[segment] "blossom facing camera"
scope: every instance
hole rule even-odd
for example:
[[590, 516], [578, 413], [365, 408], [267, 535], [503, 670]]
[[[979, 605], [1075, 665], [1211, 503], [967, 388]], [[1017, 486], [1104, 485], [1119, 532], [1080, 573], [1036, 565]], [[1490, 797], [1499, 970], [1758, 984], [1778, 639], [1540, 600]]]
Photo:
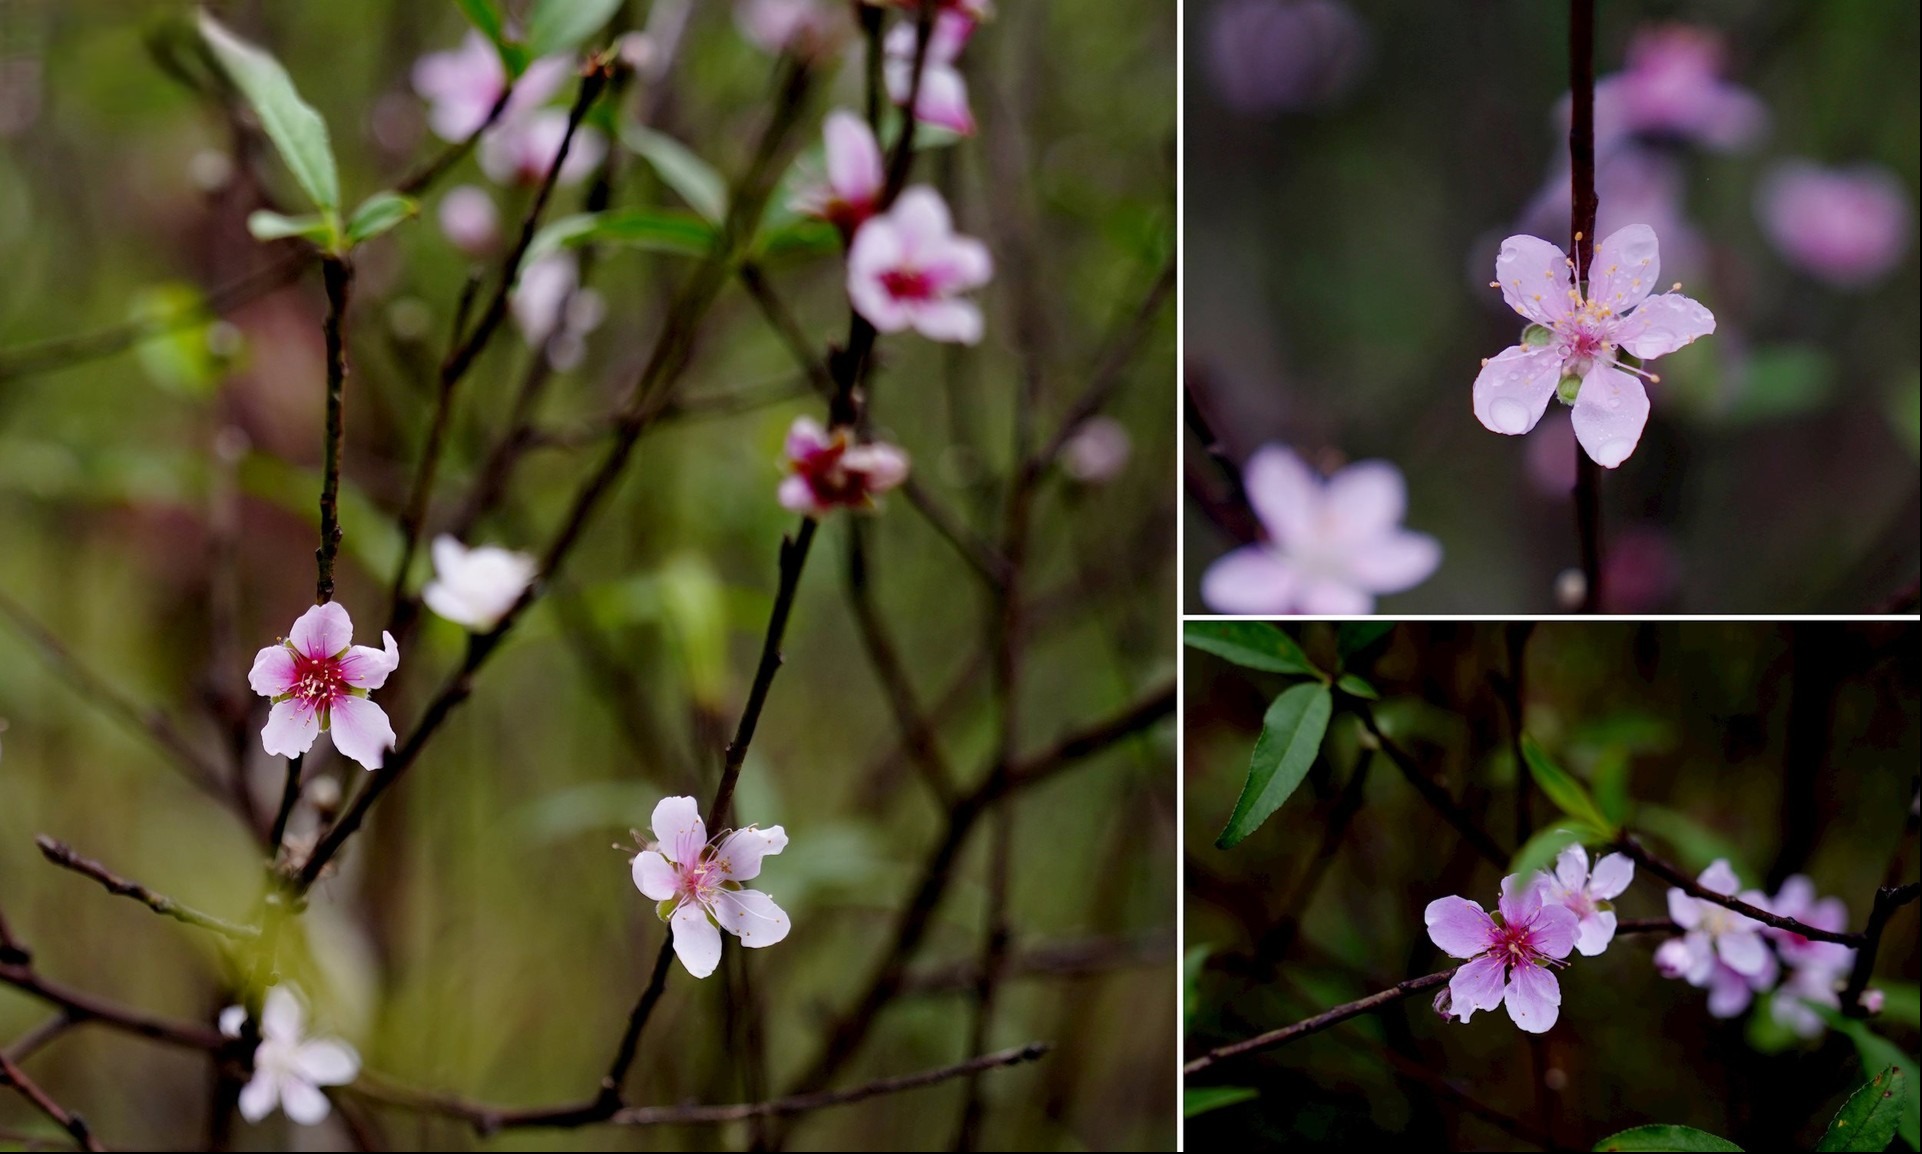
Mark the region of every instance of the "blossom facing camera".
[[1249, 460], [1243, 476], [1249, 500], [1268, 539], [1236, 550], [1215, 561], [1202, 576], [1201, 596], [1217, 613], [1353, 615], [1372, 613], [1376, 595], [1404, 591], [1422, 582], [1438, 567], [1443, 551], [1434, 537], [1401, 529], [1407, 495], [1401, 472], [1386, 461], [1361, 461], [1343, 468], [1324, 481], [1290, 449], [1272, 445], [1261, 447]]
[[[260, 1018], [260, 1041], [253, 1055], [253, 1076], [238, 1095], [238, 1110], [249, 1123], [260, 1123], [279, 1108], [297, 1125], [315, 1125], [329, 1117], [330, 1103], [320, 1087], [350, 1084], [359, 1074], [360, 1058], [353, 1047], [337, 1039], [307, 1036], [304, 1029], [304, 1009], [297, 995], [283, 985], [267, 991]], [[247, 1015], [243, 1006], [229, 1006], [219, 1017], [220, 1031], [229, 1038], [239, 1038]]]
[[274, 701], [261, 735], [266, 753], [291, 758], [305, 754], [322, 731], [329, 732], [338, 751], [371, 770], [380, 768], [386, 751], [394, 746], [397, 737], [384, 710], [369, 700], [368, 691], [380, 688], [399, 662], [398, 646], [391, 634], [383, 631], [384, 650], [352, 645], [352, 621], [346, 609], [334, 601], [308, 609], [294, 624], [286, 641], [259, 650], [249, 675], [250, 688]]
[[[1764, 940], [1761, 923], [1713, 902], [1695, 898], [1678, 888], [1669, 889], [1667, 899], [1671, 918], [1685, 930], [1684, 936], [1664, 943], [1656, 952], [1653, 963], [1664, 977], [1681, 978], [1693, 986], [1710, 990], [1709, 1010], [1716, 1017], [1734, 1017], [1747, 1008], [1755, 992], [1773, 987], [1779, 974], [1779, 964]], [[1725, 859], [1717, 859], [1697, 877], [1703, 889], [1722, 895], [1734, 895], [1741, 883]], [[1766, 909], [1769, 900], [1757, 891], [1744, 891], [1739, 897], [1750, 904]]]
[[791, 930], [788, 917], [766, 893], [743, 888], [741, 883], [758, 877], [764, 857], [781, 853], [789, 839], [780, 825], [763, 830], [752, 826], [709, 838], [694, 797], [680, 796], [663, 799], [655, 808], [651, 823], [656, 841], [632, 860], [633, 882], [645, 896], [657, 902], [657, 914], [669, 924], [676, 954], [690, 974], [699, 979], [710, 975], [718, 964], [722, 950], [721, 928], [736, 936], [745, 947], [761, 948], [781, 942]]
[[976, 26], [976, 20], [959, 6], [944, 9], [938, 13], [926, 47], [918, 92], [914, 91], [913, 66], [918, 34], [916, 21], [900, 21], [888, 32], [884, 44], [884, 78], [890, 98], [899, 107], [914, 98], [916, 120], [966, 136], [975, 133], [976, 125], [969, 102], [966, 81], [956, 65]]
[[534, 557], [495, 546], [478, 546], [470, 549], [454, 538], [444, 534], [435, 538], [430, 550], [436, 573], [421, 592], [424, 603], [435, 613], [476, 633], [491, 631], [521, 597], [538, 573]]
[[823, 129], [825, 152], [825, 180], [799, 190], [791, 207], [800, 214], [827, 221], [849, 236], [874, 213], [885, 184], [885, 164], [879, 144], [865, 120], [842, 109], [828, 114]]
[[473, 185], [461, 185], [449, 190], [441, 200], [437, 216], [442, 231], [449, 241], [464, 252], [474, 255], [484, 254], [492, 250], [499, 240], [499, 226], [498, 211], [492, 198], [485, 190]]
[[1756, 196], [1756, 212], [1772, 245], [1792, 265], [1837, 288], [1857, 291], [1882, 279], [1902, 262], [1910, 245], [1911, 200], [1899, 179], [1890, 171], [1871, 165], [1829, 169], [1799, 159], [1778, 164], [1763, 178]]
[[1503, 878], [1498, 908], [1502, 921], [1496, 921], [1476, 903], [1455, 895], [1434, 900], [1424, 910], [1424, 920], [1433, 943], [1452, 957], [1468, 959], [1448, 982], [1449, 1003], [1436, 1002], [1437, 1011], [1467, 1022], [1476, 1010], [1491, 1010], [1504, 1005], [1515, 1024], [1528, 1033], [1543, 1033], [1550, 1029], [1558, 1018], [1561, 993], [1551, 965], [1567, 956], [1575, 946], [1579, 931], [1577, 915], [1563, 905], [1544, 903], [1542, 887], [1532, 881], [1524, 883], [1519, 874]]
[[1496, 282], [1507, 304], [1531, 323], [1521, 342], [1485, 362], [1473, 385], [1473, 411], [1489, 430], [1513, 436], [1529, 432], [1541, 418], [1551, 396], [1572, 405], [1572, 423], [1580, 446], [1595, 462], [1606, 468], [1617, 468], [1636, 448], [1651, 407], [1641, 379], [1659, 380], [1639, 367], [1623, 365], [1619, 353], [1626, 352], [1644, 362], [1675, 351], [1716, 329], [1713, 314], [1695, 300], [1674, 291], [1650, 296], [1660, 272], [1659, 245], [1654, 230], [1634, 223], [1598, 243], [1586, 281], [1567, 254], [1545, 240], [1523, 234], [1506, 238], [1496, 261]]
[[1616, 916], [1610, 903], [1624, 891], [1633, 879], [1634, 865], [1632, 860], [1620, 853], [1609, 854], [1597, 861], [1591, 875], [1587, 852], [1580, 845], [1570, 845], [1558, 855], [1553, 872], [1540, 874], [1544, 902], [1564, 906], [1578, 917], [1578, 934], [1575, 949], [1584, 956], [1597, 956], [1607, 949], [1616, 931]]
[[918, 186], [904, 190], [888, 212], [873, 216], [860, 226], [849, 249], [847, 287], [852, 306], [880, 332], [891, 333], [912, 328], [931, 340], [976, 344], [982, 337], [983, 321], [979, 306], [960, 295], [989, 283], [993, 264], [985, 244], [955, 233], [946, 203], [932, 187]]
[[829, 431], [809, 417], [798, 417], [788, 431], [785, 447], [790, 475], [781, 484], [777, 497], [784, 508], [819, 519], [838, 509], [865, 511], [875, 508], [878, 495], [900, 485], [910, 473], [907, 454], [895, 446], [879, 442], [855, 443], [850, 429], [841, 426]]

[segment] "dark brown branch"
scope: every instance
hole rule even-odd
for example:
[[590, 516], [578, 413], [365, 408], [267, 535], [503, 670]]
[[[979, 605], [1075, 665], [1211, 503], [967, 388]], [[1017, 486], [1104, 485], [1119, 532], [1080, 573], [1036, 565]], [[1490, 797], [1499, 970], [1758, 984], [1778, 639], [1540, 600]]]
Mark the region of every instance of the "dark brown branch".
[[35, 1083], [4, 1053], [0, 1053], [0, 1084], [10, 1084], [38, 1110], [52, 1120], [69, 1134], [79, 1148], [91, 1151], [103, 1151], [107, 1148], [92, 1135], [86, 1124], [79, 1116], [64, 1109], [50, 1097]]
[[954, 796], [953, 772], [941, 750], [939, 740], [914, 692], [908, 669], [875, 602], [868, 575], [866, 525], [857, 523], [849, 525], [846, 593], [866, 655], [894, 717], [903, 746], [938, 802], [945, 808]]
[[56, 1008], [52, 1016], [14, 1041], [12, 1045], [5, 1048], [6, 1057], [17, 1063], [21, 1063], [74, 1028], [78, 1023], [63, 1009]]
[[1447, 982], [1459, 967], [1452, 968], [1402, 982], [1387, 989], [1276, 1030], [1211, 1050], [1185, 1064], [1183, 1070], [1185, 1075], [1192, 1076], [1224, 1060], [1277, 1047], [1328, 1028], [1346, 1020], [1384, 1007]]
[[345, 321], [353, 275], [352, 267], [343, 257], [327, 256], [321, 261], [328, 308], [324, 326], [327, 371], [326, 388], [326, 425], [322, 490], [319, 499], [319, 524], [320, 542], [316, 551], [317, 571], [315, 603], [322, 606], [332, 600], [334, 591], [334, 569], [342, 534], [338, 518], [338, 497], [344, 440], [344, 415], [343, 392], [347, 371]]
[[173, 1021], [149, 1016], [53, 982], [40, 976], [25, 964], [0, 963], [0, 982], [61, 1009], [77, 1023], [96, 1022], [121, 1031], [192, 1049], [216, 1051], [228, 1041], [214, 1030], [195, 1023]]
[[1511, 858], [1476, 821], [1472, 816], [1455, 801], [1443, 787], [1424, 773], [1411, 756], [1380, 731], [1370, 707], [1357, 701], [1351, 708], [1385, 753], [1422, 797], [1446, 819], [1480, 855], [1499, 867], [1505, 867]]
[[509, 82], [503, 89], [489, 110], [481, 125], [464, 138], [447, 146], [396, 183], [394, 191], [407, 196], [418, 196], [436, 183], [475, 148], [480, 138], [497, 123], [512, 98], [515, 83]]
[[129, 898], [166, 917], [240, 941], [254, 941], [259, 935], [259, 930], [204, 913], [114, 873], [100, 863], [82, 856], [64, 843], [41, 834], [34, 840], [43, 856], [54, 865], [92, 879], [112, 894]]
[[1051, 467], [1079, 427], [1109, 404], [1121, 383], [1123, 373], [1139, 349], [1174, 289], [1176, 270], [1175, 258], [1170, 255], [1139, 304], [1127, 317], [1125, 323], [1108, 339], [1084, 390], [1070, 407], [1056, 432], [1036, 456], [1036, 468], [1043, 470]]
[[[1569, 64], [1572, 105], [1569, 139], [1571, 167], [1571, 249], [1580, 270], [1586, 274], [1592, 262], [1598, 205], [1595, 183], [1594, 97], [1594, 0], [1570, 0]], [[1600, 466], [1584, 451], [1577, 451], [1574, 499], [1584, 583], [1580, 612], [1595, 613], [1601, 607], [1604, 576], [1600, 516]]]
[[[1735, 897], [1710, 891], [1676, 867], [1651, 853], [1632, 835], [1626, 835], [1613, 847], [1624, 853], [1649, 872], [1698, 899], [1714, 903], [1769, 926], [1797, 934], [1805, 938], [1859, 947], [1867, 940], [1865, 934], [1820, 929], [1754, 906]], [[1914, 900], [1912, 892], [1905, 900]]]
[[1897, 909], [1922, 895], [1922, 883], [1911, 883], [1900, 887], [1882, 887], [1877, 890], [1862, 942], [1858, 947], [1849, 979], [1842, 995], [1841, 1013], [1850, 1017], [1866, 1017], [1867, 1010], [1861, 1003], [1861, 997], [1872, 975], [1876, 957], [1887, 922]]

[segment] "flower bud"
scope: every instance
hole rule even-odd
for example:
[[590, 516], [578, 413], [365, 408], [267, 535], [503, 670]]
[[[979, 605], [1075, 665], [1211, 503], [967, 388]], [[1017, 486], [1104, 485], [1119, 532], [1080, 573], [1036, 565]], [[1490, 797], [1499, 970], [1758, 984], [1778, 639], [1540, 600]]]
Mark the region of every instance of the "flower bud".
[[1859, 1000], [1862, 1007], [1870, 1014], [1880, 1013], [1884, 1007], [1885, 997], [1883, 991], [1878, 988], [1869, 988], [1862, 993]]
[[1582, 379], [1574, 374], [1562, 376], [1557, 385], [1557, 395], [1563, 403], [1571, 405], [1575, 403], [1582, 384]]
[[1444, 1019], [1452, 1019], [1452, 995], [1449, 986], [1444, 985], [1436, 995], [1432, 1004], [1436, 1013]]
[[1531, 323], [1523, 330], [1521, 342], [1524, 346], [1534, 348], [1546, 347], [1554, 341], [1554, 332], [1542, 324]]

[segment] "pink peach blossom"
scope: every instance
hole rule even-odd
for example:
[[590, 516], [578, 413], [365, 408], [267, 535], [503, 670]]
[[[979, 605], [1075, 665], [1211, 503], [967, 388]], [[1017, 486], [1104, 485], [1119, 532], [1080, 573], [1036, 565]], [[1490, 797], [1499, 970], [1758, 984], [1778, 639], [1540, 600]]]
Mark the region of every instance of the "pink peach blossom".
[[1578, 917], [1578, 934], [1575, 947], [1584, 957], [1604, 953], [1615, 934], [1616, 918], [1610, 902], [1624, 891], [1633, 879], [1634, 863], [1625, 854], [1613, 853], [1598, 859], [1591, 876], [1587, 852], [1580, 845], [1570, 845], [1558, 855], [1553, 872], [1539, 874], [1544, 903], [1564, 906]]
[[694, 797], [664, 798], [653, 811], [652, 828], [656, 841], [632, 860], [633, 881], [643, 894], [658, 903], [657, 914], [670, 926], [675, 952], [689, 973], [700, 979], [710, 975], [719, 963], [722, 945], [719, 929], [726, 929], [749, 948], [762, 948], [781, 942], [791, 930], [788, 916], [765, 893], [742, 888], [741, 883], [758, 877], [764, 856], [779, 854], [788, 842], [781, 825], [763, 830], [752, 826], [709, 838]]
[[847, 32], [846, 5], [825, 3], [821, 0], [741, 0], [735, 7], [735, 23], [742, 36], [757, 48], [770, 55], [792, 54], [803, 57], [816, 57], [832, 52]]
[[1434, 537], [1401, 529], [1407, 496], [1401, 472], [1386, 461], [1362, 461], [1345, 467], [1324, 481], [1290, 450], [1272, 445], [1256, 450], [1243, 473], [1249, 499], [1268, 539], [1236, 550], [1215, 561], [1203, 575], [1200, 595], [1210, 608], [1222, 613], [1340, 615], [1372, 613], [1375, 595], [1404, 591], [1425, 580], [1440, 564], [1442, 549]]
[[[1779, 963], [1764, 941], [1762, 924], [1717, 903], [1695, 898], [1679, 888], [1670, 888], [1667, 898], [1670, 917], [1686, 931], [1683, 937], [1670, 940], [1657, 950], [1653, 960], [1659, 972], [1670, 978], [1680, 977], [1698, 988], [1710, 989], [1709, 1010], [1716, 1017], [1735, 1017], [1748, 1007], [1755, 991], [1771, 989], [1779, 975]], [[1703, 889], [1722, 895], [1735, 895], [1741, 883], [1725, 859], [1717, 859], [1697, 877]], [[1742, 891], [1740, 899], [1760, 908], [1768, 908], [1768, 898], [1757, 891]]]
[[1909, 248], [1912, 211], [1910, 197], [1896, 175], [1872, 164], [1830, 169], [1800, 160], [1780, 163], [1765, 176], [1757, 192], [1757, 213], [1772, 244], [1791, 264], [1839, 288], [1858, 289], [1882, 279], [1902, 262]]
[[383, 632], [384, 651], [352, 644], [352, 623], [348, 612], [335, 601], [309, 608], [295, 623], [286, 641], [259, 650], [248, 678], [255, 693], [274, 699], [262, 736], [265, 749], [269, 755], [296, 757], [306, 753], [323, 730], [331, 733], [336, 749], [370, 770], [378, 769], [397, 738], [383, 709], [368, 699], [368, 691], [380, 688], [399, 662], [398, 646], [390, 633]]
[[1229, 0], [1213, 7], [1206, 32], [1210, 76], [1221, 102], [1235, 112], [1253, 115], [1312, 108], [1333, 103], [1351, 90], [1363, 71], [1371, 51], [1368, 28], [1351, 7], [1336, 0]]
[[[536, 186], [544, 182], [567, 135], [568, 113], [558, 108], [546, 108], [507, 120], [485, 135], [479, 143], [478, 158], [483, 172], [496, 183]], [[605, 155], [606, 143], [598, 130], [584, 124], [577, 128], [556, 178], [561, 185], [573, 185], [590, 174]]]
[[[353, 1047], [339, 1040], [309, 1035], [304, 1024], [305, 1010], [297, 994], [285, 985], [276, 985], [265, 994], [259, 1026], [260, 1039], [252, 1059], [253, 1075], [238, 1095], [237, 1106], [245, 1120], [259, 1124], [278, 1107], [297, 1125], [316, 1125], [330, 1116], [330, 1102], [320, 1087], [350, 1084], [360, 1072], [360, 1057]], [[245, 1007], [229, 1006], [219, 1016], [220, 1033], [231, 1038], [240, 1038], [246, 1017]]]
[[[1768, 114], [1761, 100], [1751, 91], [1723, 80], [1724, 48], [1720, 36], [1711, 29], [1683, 24], [1660, 24], [1638, 30], [1629, 44], [1624, 71], [1599, 78], [1595, 90], [1595, 131], [1598, 151], [1606, 152], [1628, 137], [1677, 139], [1717, 151], [1739, 151], [1755, 143], [1767, 131]], [[1561, 119], [1567, 123], [1566, 97]]]
[[451, 188], [441, 200], [437, 216], [442, 232], [456, 247], [469, 254], [480, 255], [491, 251], [499, 240], [499, 220], [497, 208], [491, 195], [481, 188], [469, 183]]
[[1550, 965], [1566, 957], [1575, 945], [1579, 931], [1577, 914], [1560, 904], [1544, 904], [1542, 887], [1512, 874], [1503, 880], [1498, 907], [1502, 920], [1498, 923], [1476, 903], [1455, 895], [1434, 900], [1424, 910], [1424, 920], [1433, 943], [1452, 957], [1470, 959], [1456, 970], [1449, 984], [1449, 1014], [1467, 1022], [1476, 1010], [1491, 1010], [1504, 1005], [1517, 1026], [1530, 1034], [1547, 1032], [1558, 1018], [1561, 993]]
[[[429, 102], [428, 122], [435, 134], [449, 141], [462, 141], [481, 127], [510, 80], [496, 50], [478, 31], [468, 31], [459, 48], [421, 56], [413, 68], [412, 81], [416, 93]], [[563, 86], [574, 67], [568, 58], [556, 55], [533, 61], [514, 84], [513, 91], [496, 124], [508, 123], [545, 105]]]
[[850, 428], [838, 427], [831, 432], [809, 417], [796, 418], [786, 438], [786, 454], [791, 475], [782, 482], [778, 495], [783, 508], [820, 519], [837, 509], [868, 510], [875, 507], [878, 495], [901, 484], [908, 476], [909, 464], [906, 454], [894, 446], [879, 442], [855, 443]]
[[1522, 342], [1485, 361], [1472, 389], [1475, 416], [1491, 431], [1511, 435], [1526, 433], [1539, 421], [1551, 396], [1563, 395], [1563, 378], [1573, 381], [1572, 420], [1578, 442], [1591, 458], [1607, 469], [1621, 465], [1638, 443], [1650, 409], [1639, 369], [1625, 368], [1618, 359], [1618, 349], [1646, 361], [1674, 351], [1715, 330], [1714, 316], [1697, 302], [1676, 291], [1650, 296], [1660, 271], [1657, 235], [1647, 225], [1635, 224], [1620, 230], [1598, 243], [1583, 295], [1579, 271], [1563, 252], [1545, 240], [1523, 234], [1507, 238], [1496, 260], [1496, 282], [1509, 306], [1532, 323]]
[[799, 189], [792, 205], [796, 212], [832, 223], [848, 237], [873, 214], [882, 194], [886, 178], [883, 154], [867, 122], [844, 109], [829, 113], [822, 128], [825, 145], [825, 179]]
[[978, 306], [960, 294], [987, 284], [992, 274], [992, 261], [985, 244], [955, 233], [946, 203], [932, 187], [916, 186], [903, 191], [889, 211], [869, 218], [856, 232], [848, 254], [847, 292], [855, 309], [879, 331], [891, 333], [911, 327], [929, 339], [974, 344], [980, 340], [984, 323]]
[[913, 66], [918, 33], [915, 21], [898, 21], [885, 38], [884, 76], [890, 99], [897, 105], [904, 105], [914, 94], [916, 119], [962, 135], [972, 135], [977, 127], [968, 100], [967, 85], [956, 64], [976, 26], [975, 20], [957, 7], [939, 11], [926, 48], [919, 90], [914, 93]]

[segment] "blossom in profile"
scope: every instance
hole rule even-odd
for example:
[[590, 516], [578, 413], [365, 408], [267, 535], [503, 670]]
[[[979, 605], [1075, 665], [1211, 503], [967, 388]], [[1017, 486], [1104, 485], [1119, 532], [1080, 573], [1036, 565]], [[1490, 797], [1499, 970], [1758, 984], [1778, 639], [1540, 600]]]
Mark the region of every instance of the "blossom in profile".
[[689, 973], [700, 979], [710, 975], [718, 964], [722, 950], [721, 928], [736, 936], [745, 947], [758, 948], [774, 945], [788, 936], [790, 919], [766, 894], [740, 885], [759, 876], [764, 856], [780, 854], [789, 839], [779, 825], [763, 830], [753, 826], [719, 835], [711, 842], [694, 797], [681, 796], [662, 799], [652, 814], [653, 843], [632, 860], [632, 877], [639, 891], [657, 903], [657, 914], [670, 926], [675, 952]]
[[[481, 169], [496, 183], [538, 183], [546, 177], [566, 130], [567, 112], [546, 106], [574, 73], [574, 63], [568, 56], [556, 55], [534, 60], [512, 84], [512, 93], [478, 146]], [[428, 124], [435, 134], [448, 141], [463, 141], [482, 128], [510, 81], [496, 49], [477, 31], [470, 31], [457, 49], [427, 54], [416, 62], [411, 79], [416, 93], [428, 102]], [[604, 153], [605, 144], [597, 130], [583, 125], [577, 132], [559, 176], [561, 183], [574, 183], [590, 172]]]
[[335, 601], [309, 608], [294, 624], [286, 641], [259, 650], [248, 678], [255, 693], [274, 699], [262, 736], [267, 754], [291, 757], [305, 755], [321, 732], [329, 732], [338, 751], [370, 770], [378, 769], [397, 739], [385, 711], [368, 698], [369, 691], [380, 688], [399, 662], [398, 647], [391, 633], [383, 632], [384, 650], [352, 645], [352, 623], [347, 610]]
[[[261, 1012], [260, 1039], [252, 1058], [253, 1076], [238, 1095], [238, 1110], [249, 1123], [260, 1123], [279, 1108], [297, 1125], [314, 1125], [328, 1118], [331, 1105], [321, 1087], [350, 1084], [359, 1074], [360, 1057], [353, 1047], [337, 1039], [308, 1036], [304, 1026], [305, 1011], [297, 995], [282, 984], [267, 991]], [[229, 1038], [239, 1038], [247, 1015], [243, 1006], [229, 1006], [219, 1017], [220, 1031]]]
[[[545, 108], [501, 124], [481, 138], [477, 155], [483, 172], [498, 184], [537, 186], [545, 181], [567, 136], [569, 113], [559, 108]], [[583, 124], [576, 129], [556, 178], [559, 184], [572, 185], [589, 175], [605, 154], [606, 144], [598, 129]]]
[[790, 54], [807, 58], [819, 57], [833, 51], [848, 31], [845, 3], [827, 3], [822, 0], [741, 0], [735, 6], [735, 23], [741, 35], [757, 48], [770, 55]]
[[464, 183], [448, 190], [440, 202], [437, 218], [443, 234], [456, 247], [471, 255], [482, 255], [492, 250], [499, 240], [499, 215], [493, 197], [481, 187]]
[[1612, 853], [1598, 860], [1591, 875], [1587, 852], [1580, 845], [1571, 845], [1560, 851], [1553, 871], [1540, 874], [1544, 902], [1564, 906], [1578, 917], [1578, 934], [1574, 948], [1584, 956], [1598, 955], [1605, 951], [1615, 934], [1616, 918], [1610, 903], [1624, 891], [1633, 879], [1634, 862], [1624, 854]]
[[889, 211], [870, 217], [857, 231], [849, 248], [847, 289], [853, 307], [880, 332], [892, 333], [912, 328], [929, 339], [975, 345], [983, 334], [983, 321], [979, 306], [961, 295], [986, 284], [992, 276], [992, 261], [985, 244], [954, 232], [948, 208], [938, 192], [924, 185], [903, 191]]
[[[1762, 924], [1717, 903], [1696, 898], [1678, 888], [1669, 889], [1667, 899], [1670, 916], [1685, 931], [1683, 936], [1664, 943], [1655, 953], [1654, 964], [1663, 977], [1681, 978], [1696, 987], [1710, 990], [1709, 1011], [1716, 1017], [1735, 1017], [1750, 1005], [1754, 992], [1772, 988], [1779, 974], [1779, 964], [1764, 939]], [[1726, 860], [1717, 859], [1697, 877], [1701, 888], [1721, 895], [1735, 895], [1740, 881]], [[1757, 891], [1744, 891], [1740, 900], [1765, 909], [1769, 900]]]
[[1502, 880], [1498, 922], [1477, 903], [1455, 895], [1434, 900], [1423, 913], [1431, 941], [1451, 957], [1467, 959], [1450, 980], [1447, 1014], [1467, 1023], [1476, 1010], [1491, 1010], [1504, 1005], [1515, 1024], [1528, 1033], [1544, 1033], [1558, 1019], [1561, 994], [1551, 967], [1573, 950], [1579, 931], [1577, 915], [1563, 905], [1545, 902], [1541, 886], [1513, 874]]
[[564, 372], [577, 366], [585, 355], [585, 339], [605, 318], [605, 305], [598, 292], [579, 286], [579, 265], [573, 252], [562, 249], [547, 254], [525, 265], [510, 298], [510, 311], [529, 348], [546, 348], [551, 365]]
[[1252, 115], [1307, 109], [1334, 103], [1354, 88], [1372, 51], [1367, 27], [1350, 7], [1339, 0], [1229, 0], [1213, 7], [1206, 33], [1208, 72], [1220, 101], [1235, 112]]
[[1911, 200], [1899, 179], [1889, 171], [1872, 165], [1828, 169], [1799, 159], [1778, 164], [1761, 180], [1756, 199], [1757, 214], [1771, 243], [1786, 260], [1803, 271], [1838, 288], [1859, 289], [1881, 280], [1901, 263], [1910, 247]]
[[864, 511], [874, 509], [878, 495], [901, 484], [908, 476], [909, 462], [905, 453], [895, 446], [877, 442], [856, 443], [851, 429], [839, 426], [830, 431], [811, 418], [799, 416], [791, 427], [784, 444], [790, 475], [782, 482], [777, 496], [785, 509], [820, 519], [838, 509]]
[[422, 591], [423, 602], [435, 613], [476, 633], [492, 630], [525, 592], [537, 574], [537, 564], [533, 556], [486, 544], [469, 549], [452, 536], [442, 534], [433, 541], [431, 551], [435, 574]]
[[1272, 444], [1255, 451], [1243, 472], [1248, 498], [1267, 537], [1217, 559], [1202, 576], [1201, 596], [1211, 609], [1222, 613], [1340, 615], [1371, 613], [1376, 595], [1405, 591], [1427, 579], [1441, 563], [1442, 546], [1431, 536], [1402, 529], [1407, 493], [1400, 470], [1388, 462], [1375, 460], [1352, 463], [1324, 480], [1292, 451]]
[[[1668, 22], [1639, 29], [1628, 44], [1624, 71], [1598, 78], [1594, 91], [1597, 152], [1605, 152], [1629, 139], [1677, 141], [1719, 152], [1742, 151], [1757, 142], [1768, 129], [1767, 108], [1754, 92], [1724, 80], [1725, 50], [1720, 34], [1709, 28]], [[1568, 101], [1564, 96], [1560, 117], [1566, 125]]]
[[926, 47], [918, 93], [914, 88], [914, 61], [919, 30], [915, 21], [901, 20], [890, 29], [884, 41], [884, 77], [889, 97], [898, 106], [905, 106], [912, 95], [916, 120], [963, 135], [972, 135], [976, 128], [965, 81], [957, 63], [976, 26], [976, 20], [956, 6], [938, 12]]
[[885, 164], [879, 145], [866, 121], [844, 109], [830, 113], [824, 122], [825, 177], [798, 190], [792, 206], [796, 212], [833, 223], [847, 237], [874, 214], [886, 183]]
[[1632, 453], [1646, 424], [1650, 403], [1640, 377], [1657, 378], [1638, 367], [1622, 363], [1622, 352], [1645, 361], [1670, 353], [1714, 331], [1716, 321], [1707, 308], [1676, 291], [1650, 296], [1660, 272], [1659, 245], [1653, 229], [1639, 223], [1619, 230], [1597, 244], [1583, 291], [1583, 270], [1550, 242], [1526, 234], [1508, 237], [1496, 260], [1496, 282], [1507, 304], [1530, 322], [1520, 343], [1485, 361], [1473, 385], [1473, 411], [1485, 428], [1508, 435], [1526, 434], [1540, 419], [1552, 395], [1571, 405], [1574, 432], [1583, 450], [1602, 467], [1615, 468]]

